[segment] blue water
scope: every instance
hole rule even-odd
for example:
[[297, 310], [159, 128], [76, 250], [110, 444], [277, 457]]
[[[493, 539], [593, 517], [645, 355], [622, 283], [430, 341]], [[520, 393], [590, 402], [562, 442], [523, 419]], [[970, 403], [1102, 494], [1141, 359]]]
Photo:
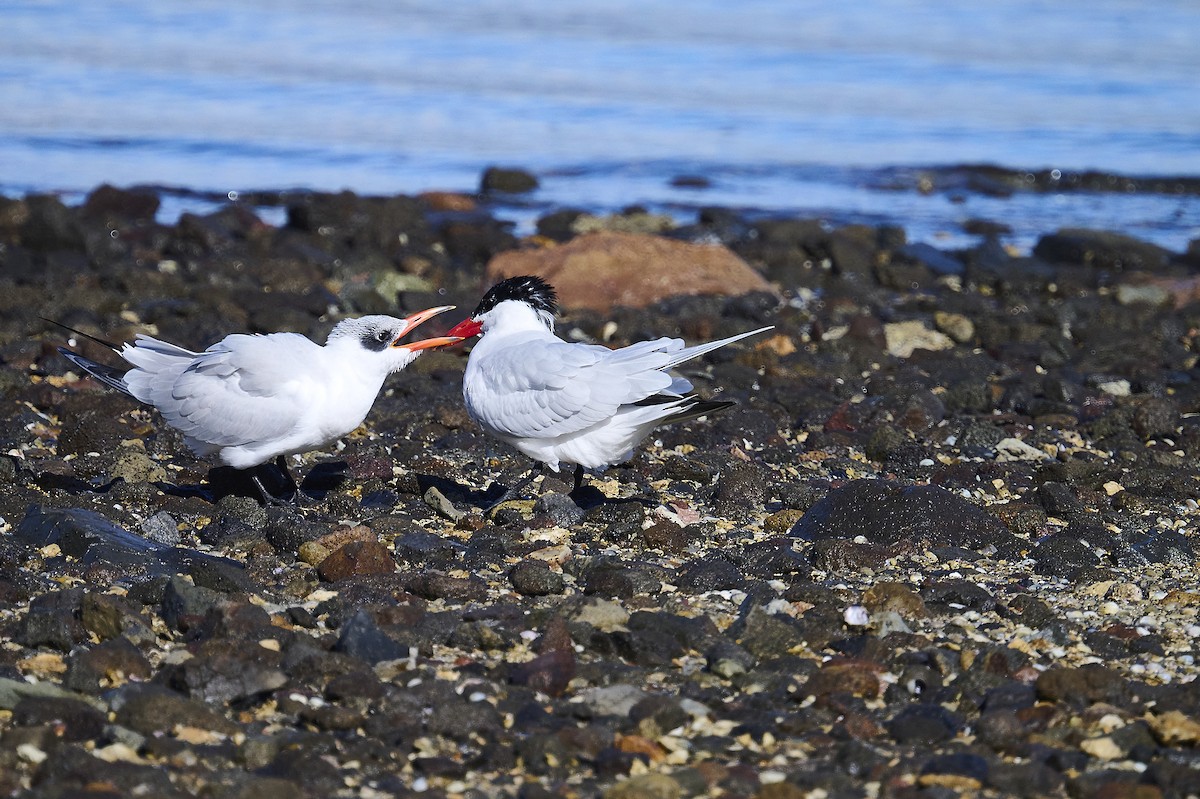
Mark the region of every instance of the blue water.
[[[246, 0], [46, 2], [0, 2], [0, 192], [59, 191], [71, 198], [101, 182], [176, 186], [216, 192], [294, 188], [406, 194], [429, 189], [473, 190], [485, 165], [499, 163], [528, 167], [543, 179], [529, 207], [505, 210], [527, 230], [535, 213], [562, 204], [605, 211], [639, 203], [687, 218], [700, 205], [729, 205], [831, 220], [900, 223], [913, 238], [945, 245], [966, 244], [962, 220], [985, 216], [1014, 226], [1010, 244], [1026, 248], [1041, 234], [1067, 225], [1118, 229], [1181, 250], [1200, 233], [1200, 198], [1146, 194], [1017, 194], [1009, 198], [880, 189], [878, 169], [985, 162], [1018, 169], [1096, 170], [1131, 175], [1200, 175], [1200, 4], [1186, 0], [1014, 0], [993, 4], [864, 0], [855, 3], [628, 0], [438, 2], [434, 0]], [[699, 191], [669, 185], [680, 174], [706, 175], [713, 186]]]

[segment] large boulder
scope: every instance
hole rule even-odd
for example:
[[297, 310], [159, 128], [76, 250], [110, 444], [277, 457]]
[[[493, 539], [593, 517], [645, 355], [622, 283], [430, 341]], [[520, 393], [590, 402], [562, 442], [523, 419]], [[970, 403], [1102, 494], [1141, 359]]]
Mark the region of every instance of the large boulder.
[[537, 274], [553, 284], [564, 307], [606, 311], [615, 306], [644, 307], [674, 295], [717, 295], [736, 296], [756, 291], [773, 291], [769, 283], [729, 249], [721, 245], [700, 245], [652, 235], [605, 231], [581, 235], [565, 244], [541, 249], [504, 252], [493, 258], [486, 269], [491, 282], [526, 274]]

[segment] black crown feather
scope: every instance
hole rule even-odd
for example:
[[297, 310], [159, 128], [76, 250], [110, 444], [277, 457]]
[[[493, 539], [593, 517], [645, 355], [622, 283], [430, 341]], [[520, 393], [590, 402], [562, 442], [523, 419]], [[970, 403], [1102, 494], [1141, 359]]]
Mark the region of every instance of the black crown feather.
[[554, 288], [539, 276], [526, 275], [509, 278], [493, 286], [483, 297], [473, 314], [476, 318], [496, 307], [499, 303], [509, 300], [523, 301], [531, 305], [535, 310], [547, 312], [553, 317], [558, 313], [558, 299]]

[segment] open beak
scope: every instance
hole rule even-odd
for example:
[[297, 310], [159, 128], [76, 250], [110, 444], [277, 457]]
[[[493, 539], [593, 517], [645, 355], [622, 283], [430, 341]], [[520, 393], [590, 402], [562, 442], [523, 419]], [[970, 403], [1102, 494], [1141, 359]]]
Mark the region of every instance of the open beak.
[[447, 332], [447, 336], [457, 337], [461, 340], [478, 335], [482, 329], [482, 324], [468, 317]]
[[405, 318], [405, 328], [399, 337], [390, 345], [394, 348], [403, 348], [411, 351], [415, 351], [453, 344], [461, 341], [463, 337], [453, 336], [447, 336], [427, 339], [409, 343], [403, 343], [401, 339], [422, 323], [433, 317], [453, 309], [456, 306], [440, 306], [420, 311]]

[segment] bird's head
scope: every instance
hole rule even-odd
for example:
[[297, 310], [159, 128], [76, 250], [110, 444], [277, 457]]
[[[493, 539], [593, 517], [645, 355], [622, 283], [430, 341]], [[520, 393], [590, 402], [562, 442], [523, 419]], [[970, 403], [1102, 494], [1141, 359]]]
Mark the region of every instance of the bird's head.
[[401, 340], [420, 324], [437, 315], [452, 310], [455, 306], [440, 306], [421, 311], [402, 319], [384, 315], [370, 315], [342, 320], [330, 332], [327, 344], [342, 344], [366, 353], [375, 353], [391, 372], [401, 370], [418, 357], [424, 350], [461, 342], [462, 337], [449, 335], [405, 343]]
[[554, 288], [541, 277], [527, 275], [509, 278], [493, 286], [484, 296], [470, 317], [449, 330], [447, 336], [467, 338], [477, 335], [504, 321], [525, 321], [534, 320], [552, 331], [558, 309], [558, 300]]

